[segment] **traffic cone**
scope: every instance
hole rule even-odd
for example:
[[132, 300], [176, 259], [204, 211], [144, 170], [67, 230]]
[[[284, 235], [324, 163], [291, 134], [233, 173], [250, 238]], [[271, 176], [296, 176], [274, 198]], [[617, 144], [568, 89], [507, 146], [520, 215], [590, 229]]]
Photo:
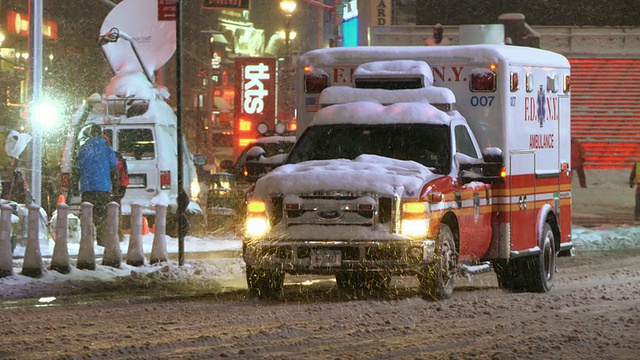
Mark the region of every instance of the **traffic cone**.
[[149, 228], [149, 226], [148, 221], [146, 217], [143, 217], [142, 226], [142, 235], [146, 235], [150, 233]]
[[57, 202], [58, 206], [60, 204], [62, 204], [66, 203], [65, 195], [64, 194], [60, 194], [58, 198]]

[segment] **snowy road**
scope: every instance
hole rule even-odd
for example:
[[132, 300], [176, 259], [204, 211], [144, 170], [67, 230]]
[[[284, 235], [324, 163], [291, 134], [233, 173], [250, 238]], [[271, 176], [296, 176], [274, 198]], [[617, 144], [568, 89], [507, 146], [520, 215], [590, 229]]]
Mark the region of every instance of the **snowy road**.
[[547, 294], [510, 294], [497, 289], [494, 273], [489, 273], [474, 277], [472, 282], [461, 281], [452, 299], [442, 302], [425, 301], [418, 295], [413, 279], [394, 280], [392, 292], [380, 298], [360, 298], [338, 292], [330, 278], [319, 278], [312, 282], [303, 277], [292, 277], [285, 287], [285, 296], [279, 301], [262, 301], [248, 298], [242, 272], [227, 277], [225, 283], [194, 284], [183, 288], [166, 288], [165, 282], [125, 288], [91, 296], [73, 295], [47, 303], [31, 301], [4, 302], [0, 308], [0, 358], [21, 359], [75, 359], [98, 358], [139, 359], [210, 359], [219, 357], [289, 359], [466, 359], [640, 359], [640, 249], [623, 251], [584, 251], [571, 258], [560, 258], [555, 287]]

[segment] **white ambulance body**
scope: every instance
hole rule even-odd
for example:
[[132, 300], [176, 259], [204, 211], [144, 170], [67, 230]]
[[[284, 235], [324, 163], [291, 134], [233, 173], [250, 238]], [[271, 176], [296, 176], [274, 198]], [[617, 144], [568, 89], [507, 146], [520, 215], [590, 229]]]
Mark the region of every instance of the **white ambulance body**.
[[537, 240], [545, 215], [549, 210], [557, 214], [559, 249], [565, 255], [571, 247], [570, 92], [570, 64], [563, 55], [540, 49], [507, 45], [484, 45], [435, 46], [431, 47], [364, 47], [319, 49], [306, 53], [299, 58], [297, 72], [297, 116], [298, 136], [302, 134], [320, 107], [320, 92], [328, 86], [356, 86], [356, 79], [360, 79], [357, 87], [375, 87], [377, 83], [386, 82], [389, 89], [394, 87], [392, 78], [382, 76], [372, 79], [363, 74], [355, 74], [356, 68], [365, 62], [397, 60], [418, 60], [426, 62], [432, 69], [433, 85], [450, 89], [455, 94], [456, 102], [455, 107], [466, 119], [482, 149], [490, 146], [500, 148], [504, 157], [503, 163], [506, 173], [505, 184], [493, 184], [494, 224], [494, 238], [490, 257], [506, 259], [539, 251]]
[[496, 44], [440, 47], [376, 47], [319, 49], [299, 57], [297, 79], [297, 105], [298, 139], [283, 166], [259, 179], [249, 198], [243, 251], [249, 289], [259, 296], [270, 296], [282, 289], [284, 274], [333, 274], [339, 288], [386, 288], [391, 275], [418, 275], [421, 290], [435, 298], [448, 298], [452, 293], [455, 273], [476, 273], [492, 265], [502, 289], [546, 292], [552, 287], [557, 254], [568, 255], [573, 246], [571, 239], [570, 98], [570, 64], [562, 55], [537, 49]]

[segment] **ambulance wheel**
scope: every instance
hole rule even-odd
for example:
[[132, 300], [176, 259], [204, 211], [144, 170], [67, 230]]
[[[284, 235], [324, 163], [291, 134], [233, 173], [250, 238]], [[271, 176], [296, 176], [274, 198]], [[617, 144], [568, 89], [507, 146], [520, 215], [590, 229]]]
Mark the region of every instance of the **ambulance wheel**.
[[547, 292], [552, 288], [556, 265], [557, 253], [555, 247], [555, 236], [549, 224], [545, 223], [542, 232], [540, 242], [540, 247], [541, 251], [538, 255], [528, 258], [527, 265], [525, 269], [527, 281], [527, 291], [539, 292], [542, 293]]
[[438, 237], [435, 244], [434, 261], [424, 267], [422, 272], [418, 274], [419, 285], [421, 293], [435, 300], [449, 299], [452, 296], [454, 288], [454, 283], [457, 267], [457, 254], [454, 235], [449, 226], [441, 223]]
[[250, 295], [262, 299], [276, 298], [280, 296], [282, 292], [284, 281], [284, 272], [278, 270], [256, 269], [250, 266], [246, 266], [246, 275], [247, 283]]

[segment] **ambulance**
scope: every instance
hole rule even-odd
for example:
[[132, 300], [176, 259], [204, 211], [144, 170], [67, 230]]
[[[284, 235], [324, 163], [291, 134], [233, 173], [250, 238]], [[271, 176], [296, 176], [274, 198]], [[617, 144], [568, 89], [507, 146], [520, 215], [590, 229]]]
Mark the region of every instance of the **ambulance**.
[[552, 288], [557, 255], [571, 255], [570, 66], [565, 56], [545, 50], [501, 44], [476, 44], [433, 47], [361, 47], [318, 49], [300, 56], [297, 71], [297, 105], [298, 139], [284, 165], [258, 180], [249, 199], [243, 250], [249, 289], [259, 296], [280, 293], [285, 274], [334, 274], [339, 288], [375, 289], [386, 288], [392, 275], [417, 275], [424, 294], [440, 300], [452, 296], [455, 277], [494, 269], [501, 288], [517, 291], [547, 292]]

